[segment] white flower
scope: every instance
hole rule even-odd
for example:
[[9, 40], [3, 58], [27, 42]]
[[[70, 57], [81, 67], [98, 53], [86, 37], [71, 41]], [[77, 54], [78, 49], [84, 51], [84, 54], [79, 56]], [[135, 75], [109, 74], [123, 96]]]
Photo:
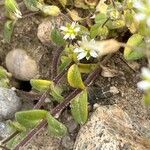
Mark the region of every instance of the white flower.
[[146, 90], [150, 89], [150, 82], [146, 81], [141, 81], [137, 83], [138, 88], [142, 90]]
[[76, 53], [78, 53], [77, 58], [79, 60], [84, 59], [82, 58], [86, 57], [87, 61], [91, 56], [95, 58], [98, 57], [96, 43], [95, 45], [95, 41], [94, 39], [88, 40], [86, 36], [83, 36], [82, 39], [82, 41], [78, 41], [78, 43], [79, 47], [75, 48], [74, 51]]
[[141, 72], [142, 77], [144, 80], [139, 82], [137, 85], [139, 89], [144, 90], [149, 90], [150, 88], [150, 70], [147, 68], [142, 68], [142, 74]]
[[138, 13], [135, 15], [135, 19], [139, 21], [145, 21], [149, 28], [150, 26], [150, 0], [146, 0], [142, 2], [140, 1], [142, 0], [138, 0], [136, 1], [135, 1], [133, 6], [138, 10]]
[[141, 71], [142, 73], [141, 74], [143, 78], [150, 81], [150, 70], [147, 68], [143, 67]]
[[80, 28], [77, 23], [73, 22], [71, 23], [73, 24], [67, 24], [66, 26], [62, 26], [61, 25], [60, 30], [62, 30], [64, 34], [64, 38], [65, 40], [68, 39], [75, 39], [75, 38], [80, 30]]

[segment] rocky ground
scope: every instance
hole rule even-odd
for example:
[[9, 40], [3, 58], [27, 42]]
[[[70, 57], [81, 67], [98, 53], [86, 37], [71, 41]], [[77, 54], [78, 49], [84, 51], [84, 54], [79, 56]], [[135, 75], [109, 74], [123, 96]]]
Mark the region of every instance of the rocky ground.
[[[81, 126], [77, 125], [70, 116], [70, 110], [63, 112], [61, 119], [67, 126], [69, 130], [69, 134], [62, 138], [58, 138], [49, 136], [46, 129], [44, 129], [30, 141], [28, 145], [21, 149], [36, 150], [84, 150], [124, 150], [150, 150], [150, 109], [143, 104], [142, 93], [137, 89], [136, 85], [140, 78], [139, 70], [144, 65], [145, 61], [131, 63], [127, 63], [123, 58], [120, 52], [113, 56], [106, 66], [117, 71], [117, 72], [114, 76], [108, 77], [103, 74], [99, 75], [92, 88], [92, 92], [90, 95], [90, 103], [94, 105], [89, 114], [89, 119], [85, 125]], [[37, 37], [38, 27], [45, 19], [42, 18], [36, 15], [22, 19], [17, 23], [14, 32], [11, 43], [7, 44], [3, 42], [3, 22], [0, 22], [0, 64], [6, 68], [5, 58], [8, 52], [14, 49], [24, 49], [27, 55], [36, 62], [38, 75], [39, 77], [48, 79], [50, 76], [49, 71], [52, 54], [53, 46], [46, 43], [43, 44], [41, 39]], [[12, 118], [12, 114], [22, 108], [26, 109], [31, 108], [32, 102], [22, 102], [22, 97], [18, 97], [13, 90], [0, 89], [0, 140], [8, 135], [9, 133], [5, 123], [6, 119]], [[104, 98], [102, 93], [102, 89], [107, 87], [108, 90], [114, 87], [118, 90], [117, 94]], [[21, 81], [12, 79], [12, 85], [19, 89], [22, 85]], [[14, 77], [19, 76], [22, 70], [17, 69], [13, 74]], [[24, 82], [23, 85], [27, 86], [29, 82]], [[11, 67], [15, 68], [15, 64], [11, 63]], [[2, 115], [7, 113], [7, 116]], [[5, 99], [9, 100], [4, 102]]]

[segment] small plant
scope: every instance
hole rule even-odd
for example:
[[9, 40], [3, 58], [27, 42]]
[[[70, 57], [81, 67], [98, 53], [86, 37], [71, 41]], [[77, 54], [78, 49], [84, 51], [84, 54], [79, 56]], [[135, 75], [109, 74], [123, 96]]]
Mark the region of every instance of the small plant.
[[[58, 48], [55, 50], [51, 68], [51, 80], [33, 79], [30, 82], [34, 91], [42, 95], [38, 102], [32, 110], [17, 112], [15, 116], [15, 122], [9, 122], [10, 126], [14, 129], [14, 133], [1, 143], [14, 150], [17, 150], [29, 141], [32, 137], [39, 130], [48, 124], [49, 133], [53, 135], [62, 136], [67, 133], [67, 128], [58, 119], [64, 109], [70, 106], [72, 115], [76, 122], [82, 125], [88, 120], [88, 89], [102, 69], [101, 65], [104, 65], [109, 57], [103, 57], [109, 55], [118, 51], [120, 47], [125, 47], [124, 52], [124, 58], [131, 61], [136, 60], [148, 55], [150, 46], [149, 31], [149, 26], [150, 22], [148, 9], [150, 4], [149, 0], [137, 1], [132, 1], [128, 0], [124, 1], [101, 1], [97, 4], [96, 2], [84, 2], [79, 0], [74, 3], [75, 7], [79, 7], [83, 9], [90, 9], [92, 15], [87, 17], [90, 18], [89, 24], [83, 25], [84, 18], [79, 17], [77, 13], [69, 11], [72, 22], [69, 22], [68, 16], [61, 13], [61, 9], [56, 6], [52, 5], [51, 6], [46, 4], [42, 1], [34, 0], [32, 1], [28, 0], [24, 0], [26, 7], [31, 11], [40, 11], [46, 15], [56, 16], [60, 15], [64, 15], [67, 21], [65, 25], [57, 27], [55, 25], [51, 33], [51, 38], [53, 42]], [[18, 19], [23, 17], [16, 2], [13, 0], [5, 0], [5, 5], [7, 13], [10, 19], [5, 24], [4, 37], [7, 42], [10, 42], [12, 32], [14, 25]], [[150, 74], [148, 69], [143, 69], [142, 72], [144, 80], [137, 85], [146, 91], [145, 100], [145, 104], [150, 104], [150, 84], [149, 82]], [[58, 104], [53, 110], [49, 111], [40, 109], [44, 103], [46, 96], [51, 96]], [[126, 29], [132, 34], [126, 43], [118, 42], [115, 38], [119, 36], [118, 29]], [[66, 96], [62, 95], [64, 90], [61, 80], [66, 73], [67, 84], [73, 91]], [[70, 7], [70, 1], [59, 0], [59, 4], [65, 9]], [[83, 74], [88, 78], [83, 82]], [[58, 63], [60, 57], [62, 63]]]

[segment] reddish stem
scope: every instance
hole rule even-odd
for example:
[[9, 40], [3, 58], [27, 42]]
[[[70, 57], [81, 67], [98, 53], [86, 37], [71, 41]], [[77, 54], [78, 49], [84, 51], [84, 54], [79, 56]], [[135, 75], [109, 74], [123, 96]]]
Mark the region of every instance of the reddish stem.
[[[73, 98], [79, 94], [82, 90], [80, 89], [75, 89], [72, 93], [68, 95], [62, 103], [58, 104], [58, 106], [57, 106], [52, 110], [51, 114], [56, 117], [59, 117], [60, 113], [68, 106]], [[36, 125], [38, 126], [36, 127], [30, 131], [26, 137], [18, 144], [16, 146], [13, 150], [18, 150], [22, 147], [35, 135], [44, 127], [47, 125], [47, 121], [45, 120], [43, 120], [40, 124]], [[94, 79], [96, 78], [100, 71], [100, 70], [98, 67], [96, 70], [89, 75], [85, 82], [86, 85], [89, 86], [93, 80]]]

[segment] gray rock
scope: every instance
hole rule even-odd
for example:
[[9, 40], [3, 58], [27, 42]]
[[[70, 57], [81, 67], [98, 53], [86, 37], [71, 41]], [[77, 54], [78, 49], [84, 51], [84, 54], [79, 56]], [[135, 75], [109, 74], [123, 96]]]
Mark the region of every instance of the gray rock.
[[13, 117], [15, 113], [16, 112], [21, 108], [21, 104], [22, 104], [19, 97], [17, 96], [15, 92], [11, 89], [1, 88], [0, 86], [0, 121], [7, 119], [9, 119]]
[[69, 137], [71, 136], [67, 135], [62, 138], [62, 142], [61, 143], [64, 148], [68, 150], [72, 150], [73, 149], [74, 141]]
[[121, 109], [117, 106], [116, 105], [112, 106], [99, 106], [96, 110], [92, 115], [89, 120], [80, 130], [77, 137], [73, 150], [149, 150], [150, 148], [150, 139], [143, 135], [143, 133], [137, 129], [128, 115], [128, 114]]
[[4, 139], [5, 138], [9, 135], [10, 135], [11, 129], [10, 131], [10, 127], [9, 129], [6, 123], [7, 122], [0, 122], [0, 140]]

